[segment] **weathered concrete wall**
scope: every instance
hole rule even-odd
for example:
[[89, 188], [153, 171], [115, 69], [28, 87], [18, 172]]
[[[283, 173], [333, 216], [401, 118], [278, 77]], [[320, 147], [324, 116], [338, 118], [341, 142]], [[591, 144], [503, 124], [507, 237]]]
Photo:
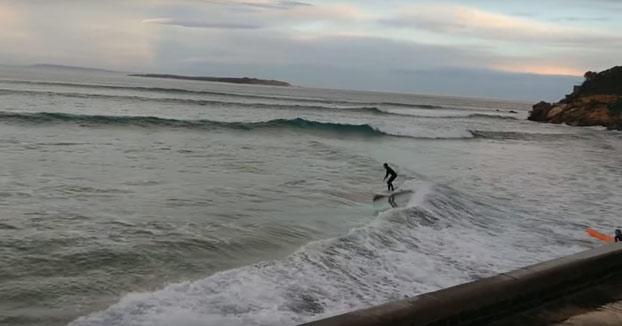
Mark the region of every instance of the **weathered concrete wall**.
[[613, 244], [573, 255], [523, 268], [507, 273], [406, 299], [305, 324], [303, 326], [371, 326], [390, 325], [395, 326], [480, 325], [531, 309], [574, 294], [607, 281], [612, 278], [622, 276], [622, 244]]

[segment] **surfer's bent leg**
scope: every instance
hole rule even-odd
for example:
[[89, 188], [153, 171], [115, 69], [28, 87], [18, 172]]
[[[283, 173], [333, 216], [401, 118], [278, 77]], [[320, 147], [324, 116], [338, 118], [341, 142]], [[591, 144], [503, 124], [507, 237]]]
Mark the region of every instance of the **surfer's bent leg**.
[[394, 191], [394, 187], [392, 183], [392, 181], [397, 177], [395, 176], [391, 176], [389, 180], [387, 182], [389, 192], [390, 191]]

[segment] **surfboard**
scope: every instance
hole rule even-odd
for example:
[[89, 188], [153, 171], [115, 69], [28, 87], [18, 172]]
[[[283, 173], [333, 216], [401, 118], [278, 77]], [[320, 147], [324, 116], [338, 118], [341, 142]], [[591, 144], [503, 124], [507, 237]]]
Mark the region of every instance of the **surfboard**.
[[389, 192], [385, 192], [375, 193], [373, 197], [373, 201], [392, 196], [394, 196], [408, 193], [412, 193], [412, 190], [398, 190], [400, 189], [393, 191]]
[[603, 241], [612, 243], [615, 242], [613, 237], [609, 236], [599, 232], [589, 228], [585, 231], [593, 237]]

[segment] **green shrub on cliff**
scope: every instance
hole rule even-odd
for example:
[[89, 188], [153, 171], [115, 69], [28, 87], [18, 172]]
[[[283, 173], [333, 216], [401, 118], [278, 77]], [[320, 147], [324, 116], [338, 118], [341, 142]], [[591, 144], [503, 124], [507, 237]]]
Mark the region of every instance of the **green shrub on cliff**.
[[622, 66], [617, 66], [597, 73], [589, 71], [584, 74], [585, 80], [578, 90], [573, 96], [600, 95], [622, 95]]

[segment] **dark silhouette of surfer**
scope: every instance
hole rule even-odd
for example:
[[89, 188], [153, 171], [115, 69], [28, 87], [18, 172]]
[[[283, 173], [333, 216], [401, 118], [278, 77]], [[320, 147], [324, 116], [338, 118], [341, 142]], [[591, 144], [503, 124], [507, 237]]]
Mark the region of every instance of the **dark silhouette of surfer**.
[[616, 229], [615, 232], [615, 236], [614, 238], [615, 242], [622, 242], [622, 231], [620, 229]]
[[392, 183], [395, 179], [397, 177], [397, 173], [392, 169], [391, 169], [387, 163], [383, 163], [385, 164], [383, 165], [386, 170], [386, 174], [383, 180], [386, 180], [390, 175], [390, 177], [387, 181], [388, 190], [390, 191], [394, 191], [394, 187]]

